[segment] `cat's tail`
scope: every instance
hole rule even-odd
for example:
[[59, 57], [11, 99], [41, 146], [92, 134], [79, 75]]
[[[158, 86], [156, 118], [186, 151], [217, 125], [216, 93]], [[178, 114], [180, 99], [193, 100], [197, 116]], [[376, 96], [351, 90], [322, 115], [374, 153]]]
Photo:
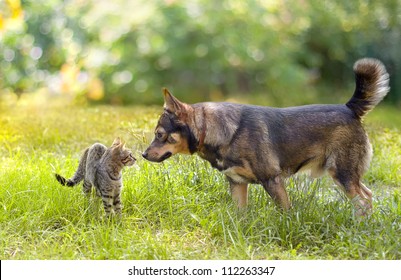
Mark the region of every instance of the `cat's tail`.
[[88, 155], [89, 149], [90, 148], [87, 148], [81, 158], [79, 164], [77, 171], [75, 173], [72, 178], [68, 179], [58, 174], [54, 174], [57, 180], [61, 185], [65, 186], [72, 187], [78, 184], [83, 180], [85, 176], [86, 160]]

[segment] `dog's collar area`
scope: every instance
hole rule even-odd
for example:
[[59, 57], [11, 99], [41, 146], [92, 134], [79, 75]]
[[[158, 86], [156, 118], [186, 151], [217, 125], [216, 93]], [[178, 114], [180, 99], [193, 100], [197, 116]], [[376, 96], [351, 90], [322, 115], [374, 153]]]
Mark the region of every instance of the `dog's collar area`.
[[203, 107], [202, 111], [203, 115], [203, 121], [201, 129], [201, 132], [199, 140], [197, 147], [197, 151], [199, 151], [203, 148], [204, 144], [204, 142], [206, 135], [207, 124], [206, 123], [205, 109]]

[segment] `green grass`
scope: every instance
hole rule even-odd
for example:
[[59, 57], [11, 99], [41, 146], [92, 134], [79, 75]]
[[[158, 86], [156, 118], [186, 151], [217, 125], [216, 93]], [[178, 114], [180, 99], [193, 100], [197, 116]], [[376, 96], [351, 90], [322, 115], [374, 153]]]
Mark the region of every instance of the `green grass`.
[[[161, 164], [147, 162], [139, 156], [149, 142], [161, 107], [91, 107], [87, 108], [48, 106], [17, 106], [0, 109], [0, 259], [401, 259], [401, 233], [401, 145], [400, 126], [391, 122], [391, 118], [397, 118], [393, 109], [380, 109], [373, 112], [365, 122], [374, 148], [374, 158], [364, 181], [374, 192], [374, 213], [362, 221], [353, 217], [353, 208], [328, 177], [313, 181], [301, 175], [288, 180], [287, 185], [294, 208], [284, 214], [276, 208], [261, 186], [253, 184], [250, 189], [250, 207], [246, 212], [236, 210], [232, 203], [225, 178], [197, 156], [175, 156]], [[98, 141], [109, 145], [116, 136], [121, 136], [135, 152], [138, 161], [135, 167], [125, 169], [123, 173], [124, 188], [122, 194], [123, 214], [121, 219], [109, 221], [103, 218], [102, 203], [94, 196], [88, 200], [82, 193], [80, 186], [75, 188], [62, 187], [55, 181], [53, 173], [57, 172], [70, 177], [77, 167], [79, 157], [84, 148]]]

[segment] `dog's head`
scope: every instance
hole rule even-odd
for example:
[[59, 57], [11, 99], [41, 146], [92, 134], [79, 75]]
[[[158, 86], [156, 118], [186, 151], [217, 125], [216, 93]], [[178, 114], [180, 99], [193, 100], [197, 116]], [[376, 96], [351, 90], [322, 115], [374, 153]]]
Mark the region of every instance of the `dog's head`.
[[163, 90], [165, 103], [164, 106], [164, 111], [158, 121], [155, 131], [155, 136], [150, 145], [142, 155], [147, 160], [155, 162], [162, 162], [173, 155], [178, 153], [185, 154], [192, 154], [196, 149], [196, 142], [187, 122], [191, 117], [193, 110], [191, 106], [180, 101], [176, 98], [166, 89]]

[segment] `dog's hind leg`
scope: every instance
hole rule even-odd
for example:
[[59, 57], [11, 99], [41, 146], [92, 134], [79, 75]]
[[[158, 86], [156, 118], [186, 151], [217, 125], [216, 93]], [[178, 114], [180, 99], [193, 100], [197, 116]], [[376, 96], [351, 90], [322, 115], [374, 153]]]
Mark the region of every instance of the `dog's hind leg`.
[[368, 188], [361, 182], [359, 182], [361, 186], [362, 190], [366, 196], [367, 197], [371, 200], [372, 200], [372, 191]]
[[229, 179], [231, 195], [233, 200], [236, 204], [239, 209], [242, 209], [246, 207], [248, 202], [248, 184], [246, 183], [237, 183]]
[[[358, 216], [365, 216], [371, 211], [372, 207], [372, 198], [370, 190], [369, 189], [369, 193], [365, 191], [368, 190], [360, 181], [356, 182], [353, 182], [345, 185], [344, 189], [347, 196], [351, 201], [353, 204], [355, 208], [355, 214]], [[366, 190], [362, 187], [363, 185], [366, 189]]]
[[262, 184], [264, 188], [272, 198], [276, 204], [280, 207], [285, 210], [288, 210], [291, 206], [288, 196], [288, 195], [285, 189], [283, 180], [281, 177], [277, 176], [264, 182]]
[[358, 216], [365, 216], [371, 211], [372, 207], [372, 192], [361, 182], [359, 177], [349, 171], [341, 170], [337, 170], [334, 172], [330, 171], [330, 174], [333, 178], [337, 185], [339, 185], [346, 195], [352, 202], [355, 208], [355, 214]]

